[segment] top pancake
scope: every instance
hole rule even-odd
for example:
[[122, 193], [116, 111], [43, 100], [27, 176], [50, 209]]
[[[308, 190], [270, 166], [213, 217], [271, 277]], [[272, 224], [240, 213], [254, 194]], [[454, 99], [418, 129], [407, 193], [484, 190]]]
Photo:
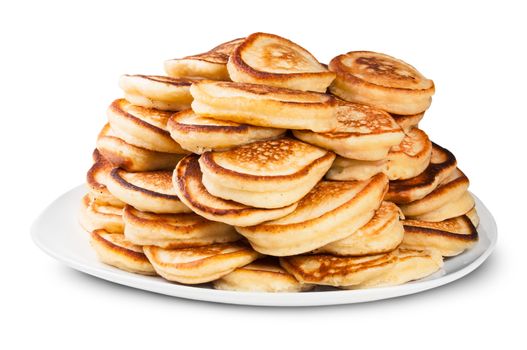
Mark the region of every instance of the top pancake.
[[173, 59], [165, 61], [165, 70], [168, 75], [172, 77], [180, 77], [203, 78], [217, 80], [230, 80], [226, 65], [233, 50], [246, 39], [240, 38], [221, 44], [207, 52], [178, 59]]
[[217, 152], [205, 152], [200, 159], [200, 166], [203, 172], [212, 178], [222, 181], [223, 185], [227, 187], [258, 192], [287, 190], [299, 185], [312, 176], [318, 176], [318, 170], [322, 164], [325, 169], [320, 177], [328, 170], [334, 158], [334, 154], [323, 149], [315, 147], [300, 141], [288, 138], [281, 138], [275, 140], [261, 141], [237, 147], [227, 151]]
[[227, 67], [232, 80], [238, 82], [254, 83], [289, 88], [298, 90], [324, 92], [336, 75], [332, 72], [328, 71], [326, 67], [318, 62], [315, 57], [302, 47], [286, 39], [276, 35], [264, 33], [253, 33], [235, 49], [230, 57]]
[[426, 78], [412, 66], [403, 61], [384, 54], [367, 51], [356, 51], [338, 56], [331, 60], [328, 68], [338, 74], [330, 89], [332, 93], [348, 101], [373, 105], [391, 113], [406, 115], [421, 113], [428, 108], [431, 102], [431, 97], [435, 90], [433, 81]]

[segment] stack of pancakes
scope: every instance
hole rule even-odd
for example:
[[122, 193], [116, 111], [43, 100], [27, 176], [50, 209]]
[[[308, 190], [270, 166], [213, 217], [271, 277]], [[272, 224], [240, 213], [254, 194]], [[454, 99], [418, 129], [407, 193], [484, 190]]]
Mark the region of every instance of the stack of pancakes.
[[432, 142], [418, 124], [431, 102], [435, 84], [405, 62], [383, 54], [359, 50], [337, 56], [326, 66], [301, 46], [276, 35], [257, 33], [219, 45], [206, 53], [165, 61], [166, 76], [126, 75], [119, 80], [125, 98], [115, 100], [107, 110], [108, 122], [98, 135], [92, 166], [87, 175], [88, 193], [82, 200], [80, 223], [91, 234], [91, 242], [102, 262], [127, 271], [161, 277], [182, 284], [213, 283], [214, 288], [239, 291], [298, 292], [322, 285], [351, 289], [395, 285], [429, 276], [442, 268], [443, 258], [460, 254], [477, 241], [478, 218], [472, 196], [467, 190], [469, 182], [450, 151]]

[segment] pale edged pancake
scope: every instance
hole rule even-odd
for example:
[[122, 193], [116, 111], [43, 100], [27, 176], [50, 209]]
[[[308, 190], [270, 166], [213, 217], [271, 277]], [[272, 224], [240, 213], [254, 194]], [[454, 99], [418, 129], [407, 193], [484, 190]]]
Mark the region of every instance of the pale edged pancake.
[[212, 150], [223, 150], [261, 140], [266, 140], [275, 138], [284, 134], [287, 130], [274, 128], [261, 127], [209, 118], [197, 115], [191, 109], [174, 114], [168, 121], [167, 128], [172, 138], [185, 149], [197, 154]]
[[407, 133], [400, 144], [391, 148], [388, 154], [387, 159], [388, 161], [386, 173], [390, 180], [402, 180], [412, 178], [422, 173], [428, 166], [430, 162], [432, 150], [432, 143], [425, 132], [417, 128], [413, 128]]
[[387, 187], [388, 181], [384, 174], [379, 174], [366, 181], [344, 182], [321, 181], [299, 202], [296, 210], [283, 218], [248, 227], [236, 227], [237, 231], [248, 239], [254, 249], [264, 254], [275, 256], [284, 256], [305, 253], [346, 237], [369, 221], [374, 215], [375, 210], [380, 206]]
[[236, 291], [257, 292], [299, 292], [311, 289], [313, 285], [301, 283], [297, 280], [280, 266], [278, 259], [270, 257], [265, 257], [237, 269], [217, 280], [212, 283], [215, 289]]
[[104, 230], [96, 230], [90, 233], [91, 238], [90, 242], [96, 253], [100, 261], [104, 263], [125, 271], [146, 275], [156, 275], [155, 270], [143, 252], [143, 248], [127, 241], [122, 233], [110, 233]]
[[234, 242], [241, 237], [232, 226], [221, 223], [208, 220], [194, 213], [166, 214], [158, 214], [140, 211], [130, 206], [126, 206], [123, 211], [124, 231], [126, 239], [135, 244], [142, 245], [152, 245], [167, 249], [199, 246], [203, 246], [216, 243]]
[[457, 163], [455, 156], [448, 150], [434, 143], [433, 143], [431, 156], [429, 165], [423, 172], [415, 177], [409, 179], [403, 180], [390, 181], [389, 191], [386, 195], [386, 200], [394, 202], [398, 204], [406, 204], [423, 198], [430, 193], [449, 176], [455, 171]]
[[345, 181], [364, 180], [368, 179], [377, 174], [385, 172], [387, 167], [387, 160], [369, 161], [349, 159], [343, 157], [337, 156], [328, 172], [326, 173], [325, 178], [329, 180]]
[[308, 51], [292, 41], [276, 35], [265, 33], [255, 33], [248, 36], [233, 52], [228, 61], [227, 68], [232, 81], [246, 83], [252, 83], [306, 91], [325, 92], [335, 77], [335, 73], [331, 72], [323, 65]]
[[122, 207], [126, 204], [118, 199], [109, 192], [106, 186], [110, 173], [114, 167], [109, 161], [105, 159], [99, 151], [96, 148], [93, 152], [92, 157], [94, 162], [88, 171], [86, 177], [86, 184], [88, 188], [91, 199], [102, 204], [107, 204], [113, 206]]
[[476, 229], [479, 225], [480, 219], [476, 209], [476, 207], [473, 208], [465, 214], [471, 221], [475, 228], [476, 226]]
[[183, 77], [194, 78], [203, 78], [215, 80], [230, 80], [229, 74], [227, 68], [227, 64], [229, 57], [237, 46], [245, 40], [245, 38], [239, 38], [219, 45], [207, 52], [177, 59], [172, 59], [165, 61], [164, 65], [165, 71], [169, 76], [179, 78]]
[[109, 107], [107, 111], [108, 120], [112, 130], [116, 136], [135, 146], [158, 152], [175, 153], [184, 154], [189, 152], [182, 149], [180, 145], [170, 137], [170, 133], [166, 129], [166, 125], [173, 112], [165, 111], [133, 105], [124, 99], [116, 99]]
[[175, 249], [168, 249], [152, 246], [147, 246], [143, 247], [144, 253], [155, 269], [157, 273], [167, 280], [187, 284], [196, 284], [209, 282], [222, 277], [230, 273], [237, 268], [244, 266], [250, 263], [261, 256], [249, 247], [238, 243], [224, 243], [200, 247], [196, 247]]
[[351, 287], [351, 289], [359, 289], [366, 288], [383, 287], [399, 285], [415, 280], [421, 279], [431, 275], [440, 270], [443, 265], [443, 258], [439, 251], [432, 249], [416, 249], [400, 248], [392, 253], [396, 257], [392, 263], [392, 267], [375, 278], [368, 280], [358, 285]]
[[299, 281], [303, 283], [339, 287], [358, 285], [377, 277], [386, 272], [393, 267], [393, 262], [398, 258], [392, 253], [387, 253], [383, 254], [358, 257], [351, 257], [335, 256], [327, 254], [305, 255], [299, 255], [280, 258], [280, 263], [283, 268], [294, 276]]
[[249, 226], [259, 224], [263, 222], [279, 218], [288, 215], [297, 208], [297, 202], [291, 205], [286, 207], [274, 209], [264, 209], [247, 206], [233, 201], [221, 199], [210, 194], [203, 185], [202, 180], [202, 173], [198, 161], [198, 156], [194, 155], [189, 155], [179, 162], [174, 172], [173, 177], [174, 189], [181, 201], [199, 215], [213, 221], [223, 222], [230, 225], [241, 226]]
[[159, 152], [153, 151], [132, 145], [115, 135], [109, 124], [106, 124], [98, 135], [96, 146], [99, 152], [111, 163], [115, 166], [133, 172], [173, 169], [177, 163], [184, 155], [180, 154]]
[[404, 132], [389, 114], [383, 111], [373, 107], [352, 103], [338, 102], [336, 117], [338, 124], [333, 131], [325, 133], [317, 133], [306, 130], [293, 130], [294, 136], [308, 143], [319, 146], [332, 151], [343, 157], [352, 159], [373, 161], [385, 159], [391, 147], [399, 145], [405, 136]]
[[434, 93], [435, 89], [433, 81], [426, 78], [412, 66], [403, 61], [384, 54], [367, 51], [353, 51], [333, 58], [329, 64], [329, 69], [336, 73], [336, 77], [329, 89], [334, 94], [347, 101], [372, 105], [393, 114], [412, 115], [425, 111], [431, 105], [431, 97]]
[[79, 216], [79, 222], [86, 231], [91, 232], [97, 229], [103, 229], [111, 233], [124, 233], [124, 226], [122, 214], [124, 208], [120, 207], [117, 207], [102, 203], [97, 202], [91, 199], [89, 195], [85, 195], [81, 201], [81, 206]]
[[116, 168], [111, 171], [107, 185], [108, 189], [115, 197], [141, 211], [148, 211], [156, 213], [186, 213], [191, 211], [178, 197], [175, 192], [172, 183], [172, 171], [166, 171], [136, 172], [137, 173], [128, 172], [123, 169]]
[[330, 253], [336, 255], [351, 255], [355, 256], [377, 254], [393, 251], [403, 241], [404, 231], [403, 225], [400, 219], [401, 214], [399, 208], [394, 204], [390, 202], [383, 202], [371, 220], [366, 224], [345, 238], [331, 243], [316, 250], [317, 253]]
[[425, 112], [415, 114], [411, 115], [402, 115], [392, 114], [392, 116], [395, 121], [405, 132], [409, 132], [412, 128], [417, 127], [418, 127], [419, 123], [423, 118]]
[[447, 203], [440, 207], [427, 212], [422, 214], [412, 216], [413, 219], [421, 220], [426, 221], [437, 222], [441, 221], [468, 213], [472, 209], [474, 208], [475, 204], [474, 198], [472, 196], [468, 191], [465, 191], [460, 197]]
[[208, 192], [215, 196], [247, 205], [262, 208], [281, 208], [292, 204], [298, 201], [307, 194], [324, 175], [330, 167], [335, 157], [333, 153], [297, 140], [289, 138], [282, 138], [273, 140], [260, 141], [223, 151], [203, 153], [199, 160], [200, 167], [203, 174], [202, 182]]
[[163, 76], [149, 75], [124, 75], [120, 77], [119, 85], [125, 94], [125, 99], [133, 105], [162, 110], [173, 111], [177, 111], [189, 108], [192, 101], [192, 97], [189, 90], [194, 80], [181, 78], [175, 78]]
[[245, 124], [267, 127], [290, 129], [305, 129], [317, 132], [330, 132], [337, 126], [335, 115], [336, 111], [336, 99], [330, 95], [312, 92], [307, 92], [255, 84], [211, 81], [202, 81], [192, 85], [190, 90], [193, 97], [192, 108], [198, 115]]
[[442, 256], [454, 256], [459, 254], [473, 246], [478, 241], [478, 233], [475, 226], [471, 220], [467, 215], [464, 215], [438, 222], [430, 222], [412, 219], [403, 221], [405, 232], [402, 246], [414, 249], [423, 249], [432, 248], [438, 250]]
[[459, 198], [468, 190], [469, 184], [469, 180], [461, 170], [455, 169], [437, 188], [423, 198], [406, 204], [400, 204], [399, 206], [406, 217], [411, 217], [424, 214], [439, 208]]

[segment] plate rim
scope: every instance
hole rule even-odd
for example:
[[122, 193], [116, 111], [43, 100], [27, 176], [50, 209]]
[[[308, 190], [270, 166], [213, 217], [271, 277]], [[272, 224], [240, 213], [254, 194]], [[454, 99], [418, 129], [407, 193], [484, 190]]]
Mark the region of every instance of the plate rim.
[[49, 204], [38, 216], [33, 222], [30, 229], [30, 233], [33, 243], [48, 255], [76, 270], [104, 280], [133, 288], [180, 298], [237, 305], [256, 306], [294, 307], [303, 306], [321, 306], [360, 303], [398, 297], [421, 292], [448, 284], [465, 276], [477, 269], [493, 252], [497, 243], [498, 230], [496, 222], [492, 214], [480, 199], [472, 193], [475, 199], [478, 212], [488, 218], [491, 226], [488, 230], [489, 245], [479, 256], [467, 265], [456, 271], [433, 279], [414, 282], [396, 286], [351, 290], [309, 291], [300, 293], [272, 293], [229, 291], [183, 285], [174, 283], [169, 283], [156, 277], [139, 275], [119, 270], [115, 271], [92, 265], [87, 265], [82, 262], [56, 252], [45, 244], [40, 236], [39, 224], [44, 221], [47, 212], [67, 197], [71, 196], [85, 188], [85, 185], [79, 185], [62, 194]]

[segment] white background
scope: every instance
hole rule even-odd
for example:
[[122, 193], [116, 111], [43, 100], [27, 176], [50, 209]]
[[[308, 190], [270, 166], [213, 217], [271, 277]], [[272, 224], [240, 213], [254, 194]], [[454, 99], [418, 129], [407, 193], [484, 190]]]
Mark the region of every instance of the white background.
[[[464, 3], [388, 1], [384, 3], [365, 1], [247, 1], [236, 3], [225, 1], [115, 2], [103, 4], [47, 1], [2, 3], [0, 7], [1, 133], [1, 225], [2, 229], [1, 348], [94, 348], [123, 347], [155, 349], [170, 348], [283, 348], [287, 347], [350, 348], [379, 347], [436, 349], [525, 344], [525, 249], [527, 245], [525, 176], [527, 67], [525, 9], [506, 1]], [[58, 195], [84, 181], [96, 135], [105, 122], [105, 107], [121, 94], [116, 83], [122, 73], [162, 73], [163, 60], [205, 51], [219, 43], [257, 31], [266, 31], [282, 35], [304, 46], [323, 62], [345, 51], [366, 49], [384, 52], [408, 61], [436, 83], [437, 92], [422, 124], [433, 140], [452, 150], [471, 181], [471, 190], [485, 202], [499, 223], [498, 249], [482, 267], [466, 278], [439, 289], [412, 296], [359, 305], [294, 309], [237, 307], [176, 299], [122, 287], [90, 277], [61, 265], [35, 247], [29, 237], [30, 222]]]

